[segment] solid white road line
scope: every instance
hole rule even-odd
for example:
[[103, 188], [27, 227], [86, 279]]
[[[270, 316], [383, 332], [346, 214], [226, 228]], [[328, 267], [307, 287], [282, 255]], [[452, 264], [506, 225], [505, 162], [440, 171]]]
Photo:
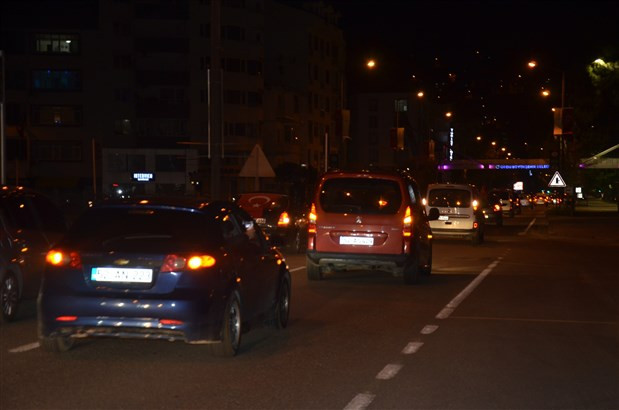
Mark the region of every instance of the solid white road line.
[[368, 407], [376, 396], [374, 394], [366, 393], [362, 393], [355, 396], [344, 408], [344, 410], [362, 410]]
[[388, 380], [396, 376], [398, 372], [402, 369], [403, 365], [399, 364], [388, 364], [377, 374], [376, 378], [380, 380]]
[[297, 267], [295, 268], [289, 269], [289, 272], [293, 272], [307, 268], [304, 266], [299, 266], [301, 267]]
[[417, 352], [423, 345], [423, 342], [410, 342], [402, 351], [403, 354], [413, 354]]
[[526, 235], [529, 230], [534, 224], [536, 222], [536, 218], [533, 218], [533, 219], [529, 224], [526, 229], [522, 232], [519, 232], [518, 235], [523, 236], [521, 235]]
[[9, 350], [10, 353], [19, 353], [24, 352], [35, 349], [40, 347], [40, 346], [39, 342], [35, 342], [14, 348]]
[[436, 315], [436, 319], [444, 319], [448, 318], [451, 314], [458, 306], [483, 280], [489, 274], [502, 258], [501, 256], [493, 262], [486, 268], [465, 288]]

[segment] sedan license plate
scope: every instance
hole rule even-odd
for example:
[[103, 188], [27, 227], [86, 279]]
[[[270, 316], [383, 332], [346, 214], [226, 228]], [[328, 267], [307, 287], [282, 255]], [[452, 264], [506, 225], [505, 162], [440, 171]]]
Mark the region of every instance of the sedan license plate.
[[153, 273], [152, 269], [119, 268], [114, 268], [98, 267], [96, 268], [92, 268], [91, 273], [91, 280], [98, 282], [117, 282], [140, 283], [150, 283], [152, 280]]
[[449, 220], [449, 216], [445, 215], [440, 215], [438, 219], [438, 220], [443, 221], [447, 221]]
[[375, 238], [369, 237], [357, 237], [345, 236], [341, 236], [340, 239], [340, 244], [343, 245], [373, 245], [373, 239]]
[[266, 224], [266, 219], [264, 218], [255, 218], [255, 220], [258, 225], [262, 225]]

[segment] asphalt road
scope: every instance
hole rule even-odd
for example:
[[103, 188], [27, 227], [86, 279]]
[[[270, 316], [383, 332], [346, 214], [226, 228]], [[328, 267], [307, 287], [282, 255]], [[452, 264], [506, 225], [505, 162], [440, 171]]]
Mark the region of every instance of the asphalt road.
[[619, 283], [619, 214], [610, 212], [578, 212], [574, 217], [546, 215], [547, 208], [538, 208], [507, 219], [503, 227], [489, 226], [483, 246], [455, 240], [435, 241], [433, 274], [415, 286], [405, 286], [400, 279], [383, 273], [361, 271], [335, 274], [320, 282], [307, 282], [303, 255], [288, 255], [293, 281], [293, 295], [290, 325], [284, 332], [264, 327], [245, 334], [239, 356], [231, 359], [211, 358], [203, 346], [169, 342], [102, 339], [83, 341], [71, 351], [57, 355], [44, 352], [36, 344], [36, 316], [33, 302], [26, 304], [17, 322], [2, 325], [0, 343], [0, 409], [7, 409], [393, 409], [602, 409], [619, 408]]

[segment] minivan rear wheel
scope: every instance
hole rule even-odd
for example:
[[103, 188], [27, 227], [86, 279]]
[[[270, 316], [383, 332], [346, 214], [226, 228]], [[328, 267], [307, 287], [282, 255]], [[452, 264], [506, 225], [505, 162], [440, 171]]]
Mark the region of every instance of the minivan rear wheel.
[[323, 279], [321, 271], [320, 266], [309, 259], [309, 257], [306, 257], [306, 266], [307, 276], [309, 280], [319, 280]]
[[419, 283], [420, 270], [418, 262], [418, 258], [412, 258], [409, 263], [406, 264], [403, 271], [403, 275], [404, 283], [409, 285]]

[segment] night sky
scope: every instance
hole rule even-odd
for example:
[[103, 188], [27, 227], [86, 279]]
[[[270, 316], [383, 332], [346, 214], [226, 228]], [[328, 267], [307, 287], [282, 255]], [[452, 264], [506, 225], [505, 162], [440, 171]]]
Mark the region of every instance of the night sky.
[[523, 67], [523, 63], [533, 58], [555, 70], [570, 70], [575, 66], [581, 66], [599, 57], [608, 59], [617, 58], [619, 42], [619, 1], [420, 1], [366, 0], [332, 0], [332, 4], [341, 14], [341, 25], [344, 30], [348, 51], [349, 75], [353, 85], [358, 86], [356, 66], [363, 70], [364, 60], [369, 57], [377, 58], [391, 74], [406, 71], [415, 74], [422, 74], [435, 66], [437, 57], [445, 68], [456, 71], [469, 70], [474, 60], [484, 60], [487, 64], [492, 63], [495, 72], [509, 74]]

